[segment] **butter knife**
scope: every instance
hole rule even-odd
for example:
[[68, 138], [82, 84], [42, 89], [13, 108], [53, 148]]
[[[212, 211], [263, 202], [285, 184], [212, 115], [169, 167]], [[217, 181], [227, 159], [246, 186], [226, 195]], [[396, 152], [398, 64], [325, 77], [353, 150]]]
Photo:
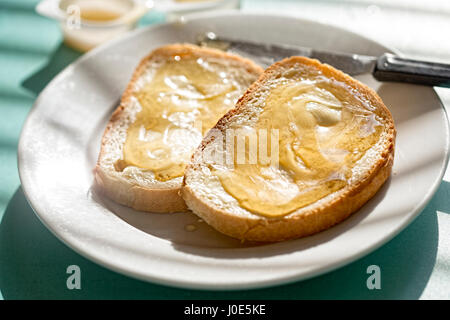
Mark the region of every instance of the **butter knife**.
[[362, 74], [371, 73], [378, 81], [391, 81], [412, 83], [433, 86], [450, 87], [450, 64], [439, 63], [405, 58], [388, 53], [386, 53], [378, 57], [365, 55], [319, 50], [306, 47], [278, 44], [267, 44], [223, 38], [218, 36], [214, 32], [209, 32], [200, 36], [197, 41], [199, 45], [217, 48], [245, 56], [249, 57], [262, 66], [267, 67], [275, 62], [291, 56], [303, 56], [316, 59], [324, 63], [326, 63], [352, 76]]

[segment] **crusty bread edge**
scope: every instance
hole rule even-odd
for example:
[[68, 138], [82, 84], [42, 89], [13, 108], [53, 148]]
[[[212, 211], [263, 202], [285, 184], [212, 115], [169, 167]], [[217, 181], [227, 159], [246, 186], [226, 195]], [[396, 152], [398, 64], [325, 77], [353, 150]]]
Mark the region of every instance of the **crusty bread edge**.
[[206, 222], [219, 231], [229, 236], [243, 240], [267, 242], [279, 241], [307, 236], [325, 230], [347, 218], [351, 214], [356, 211], [374, 196], [390, 175], [393, 164], [395, 139], [396, 133], [393, 120], [389, 111], [375, 91], [344, 73], [326, 64], [322, 64], [317, 60], [300, 57], [290, 57], [274, 64], [265, 71], [255, 83], [251, 85], [247, 91], [237, 103], [236, 108], [231, 110], [216, 124], [215, 129], [223, 130], [230, 118], [240, 112], [252, 98], [252, 94], [272, 76], [280, 67], [290, 63], [300, 63], [320, 68], [326, 75], [330, 75], [355, 87], [365, 96], [369, 98], [371, 104], [381, 109], [386, 116], [387, 133], [384, 139], [385, 144], [380, 158], [373, 166], [365, 178], [346, 190], [339, 196], [330, 201], [315, 207], [311, 211], [291, 214], [287, 217], [268, 218], [256, 215], [251, 219], [236, 215], [210, 206], [197, 196], [195, 192], [185, 181], [191, 170], [195, 170], [198, 165], [194, 159], [201, 153], [210, 140], [204, 139], [192, 157], [192, 161], [186, 170], [182, 190], [182, 195], [189, 208]]
[[94, 169], [94, 187], [97, 192], [123, 205], [142, 211], [165, 213], [187, 211], [187, 207], [180, 193], [181, 186], [181, 182], [170, 188], [151, 188], [140, 186], [122, 179], [119, 180], [115, 177], [108, 174], [100, 164], [100, 160], [104, 155], [105, 140], [109, 132], [114, 125], [120, 118], [127, 105], [129, 104], [135, 89], [136, 83], [139, 79], [146, 69], [148, 63], [156, 57], [169, 58], [178, 55], [194, 55], [200, 57], [206, 56], [219, 59], [233, 60], [243, 65], [248, 73], [261, 74], [264, 70], [259, 66], [250, 60], [239, 56], [215, 49], [200, 47], [190, 44], [170, 44], [158, 48], [142, 59], [135, 70], [125, 91], [122, 96], [120, 104], [113, 113], [107, 125], [103, 135], [100, 151], [97, 163]]

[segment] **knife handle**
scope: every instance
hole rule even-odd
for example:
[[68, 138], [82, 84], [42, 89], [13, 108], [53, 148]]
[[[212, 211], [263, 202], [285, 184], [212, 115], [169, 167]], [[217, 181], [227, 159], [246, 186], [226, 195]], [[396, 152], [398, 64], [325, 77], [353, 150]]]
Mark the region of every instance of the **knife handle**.
[[386, 81], [407, 82], [411, 83], [445, 87], [450, 87], [450, 64], [437, 63], [410, 59], [403, 58], [387, 53], [378, 58], [373, 74], [376, 79], [380, 81]]

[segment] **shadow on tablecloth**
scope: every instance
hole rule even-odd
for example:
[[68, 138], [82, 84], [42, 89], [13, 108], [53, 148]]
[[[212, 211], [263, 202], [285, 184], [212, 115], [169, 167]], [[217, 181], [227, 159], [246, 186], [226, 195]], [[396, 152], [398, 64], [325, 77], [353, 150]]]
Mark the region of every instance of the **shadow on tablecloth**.
[[[450, 212], [450, 204], [445, 209], [436, 205], [449, 202], [445, 200], [450, 192], [450, 183], [443, 181], [436, 194], [420, 216], [405, 230], [387, 244], [369, 255], [341, 269], [313, 279], [286, 285], [265, 289], [218, 292], [178, 289], [147, 283], [129, 278], [108, 270], [93, 263], [82, 257], [64, 245], [44, 227], [28, 204], [21, 188], [18, 189], [9, 203], [0, 225], [0, 288], [5, 299], [164, 299], [393, 299], [414, 299], [419, 298], [429, 279], [435, 263], [438, 243], [438, 229], [436, 211]], [[366, 267], [372, 264], [380, 265], [382, 290], [371, 290], [366, 289]], [[73, 264], [78, 265], [81, 270], [81, 290], [67, 290], [66, 285], [66, 267]]]
[[52, 79], [58, 74], [67, 66], [83, 54], [68, 47], [62, 42], [56, 50], [55, 50], [45, 66], [40, 69], [22, 82], [22, 87], [27, 89], [36, 94], [39, 94]]

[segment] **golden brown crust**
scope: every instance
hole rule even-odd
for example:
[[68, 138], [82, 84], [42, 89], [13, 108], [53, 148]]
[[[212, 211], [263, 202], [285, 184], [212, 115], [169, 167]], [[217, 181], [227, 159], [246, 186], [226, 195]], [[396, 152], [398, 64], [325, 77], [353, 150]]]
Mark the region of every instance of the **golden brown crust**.
[[232, 117], [244, 111], [248, 103], [253, 97], [254, 93], [276, 74], [280, 68], [289, 68], [298, 63], [308, 67], [320, 69], [326, 77], [345, 82], [369, 99], [370, 104], [374, 106], [380, 111], [385, 122], [385, 135], [383, 139], [383, 149], [380, 159], [375, 162], [364, 178], [346, 189], [338, 196], [318, 206], [312, 206], [311, 210], [298, 212], [284, 217], [267, 218], [255, 215], [250, 218], [209, 206], [186, 182], [190, 174], [200, 166], [195, 160], [212, 140], [207, 138], [203, 139], [202, 143], [194, 154], [191, 162], [185, 172], [185, 176], [183, 181], [182, 194], [189, 208], [217, 230], [232, 237], [244, 240], [270, 242], [302, 237], [310, 235], [326, 229], [340, 222], [356, 211], [374, 195], [389, 177], [393, 163], [395, 139], [396, 134], [393, 120], [389, 111], [375, 91], [344, 73], [328, 65], [322, 64], [319, 61], [302, 57], [290, 57], [274, 64], [265, 71], [256, 82], [251, 85], [247, 91], [237, 103], [235, 108], [231, 110], [216, 124], [215, 129], [224, 130]]
[[179, 188], [151, 189], [139, 186], [131, 183], [127, 185], [122, 181], [115, 179], [103, 171], [101, 167], [97, 165], [95, 172], [95, 183], [96, 191], [119, 203], [137, 210], [144, 211], [148, 211], [148, 208], [153, 208], [152, 212], [157, 212], [164, 213], [185, 211], [188, 210], [184, 201], [180, 201]]
[[100, 161], [105, 155], [105, 147], [110, 131], [125, 114], [131, 98], [135, 89], [135, 84], [143, 74], [151, 61], [155, 59], [163, 60], [172, 58], [177, 55], [182, 56], [209, 57], [234, 61], [239, 64], [248, 72], [252, 74], [258, 75], [262, 73], [263, 69], [250, 60], [218, 50], [207, 48], [203, 48], [189, 44], [171, 44], [156, 49], [147, 56], [142, 59], [136, 69], [125, 91], [122, 96], [121, 103], [113, 113], [108, 123], [103, 135], [101, 147], [97, 164], [94, 170], [96, 190], [106, 196], [119, 203], [138, 210], [153, 212], [172, 212], [187, 211], [186, 205], [180, 194], [181, 183], [175, 187], [167, 188], [150, 188], [138, 185], [130, 182], [126, 182], [108, 174], [107, 170], [101, 166]]

